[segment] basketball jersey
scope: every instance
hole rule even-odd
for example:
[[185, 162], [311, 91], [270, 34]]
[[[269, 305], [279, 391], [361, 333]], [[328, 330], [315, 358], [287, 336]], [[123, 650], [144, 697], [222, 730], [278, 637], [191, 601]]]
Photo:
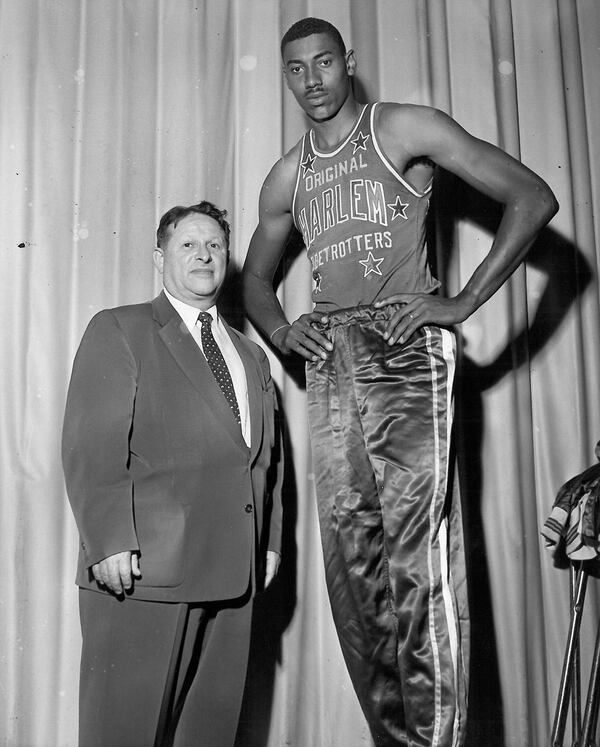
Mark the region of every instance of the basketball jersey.
[[381, 149], [374, 128], [374, 120], [377, 104], [364, 106], [356, 124], [345, 140], [333, 152], [322, 152], [316, 148], [313, 129], [302, 137], [302, 146], [292, 205], [292, 214], [296, 228], [301, 232], [311, 265], [314, 282], [312, 297], [318, 311], [329, 311], [361, 305], [367, 305], [396, 293], [432, 292], [441, 285], [432, 277], [427, 260], [425, 224], [431, 190], [431, 183], [422, 191], [418, 191], [399, 174]]

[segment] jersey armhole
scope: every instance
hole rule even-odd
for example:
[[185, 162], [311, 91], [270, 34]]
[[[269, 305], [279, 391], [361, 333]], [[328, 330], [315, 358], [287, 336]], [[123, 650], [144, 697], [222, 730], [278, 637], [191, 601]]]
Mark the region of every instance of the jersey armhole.
[[309, 133], [305, 133], [301, 141], [301, 146], [296, 167], [296, 176], [291, 205], [291, 214], [294, 227], [298, 230], [300, 229], [296, 222], [296, 203], [299, 183], [300, 179], [301, 165], [304, 156], [306, 139]]
[[419, 191], [408, 182], [397, 170], [385, 154], [380, 144], [376, 134], [375, 125], [375, 112], [380, 102], [372, 104], [370, 115], [370, 125], [372, 140], [375, 150], [382, 163], [386, 168], [405, 188], [408, 191], [415, 196], [421, 198], [431, 192], [433, 181], [433, 176], [429, 181], [423, 191]]

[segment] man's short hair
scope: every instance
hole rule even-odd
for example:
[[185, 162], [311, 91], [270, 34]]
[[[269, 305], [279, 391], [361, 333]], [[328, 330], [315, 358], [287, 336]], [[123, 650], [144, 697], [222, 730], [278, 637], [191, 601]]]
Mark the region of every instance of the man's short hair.
[[305, 38], [312, 35], [321, 33], [329, 35], [338, 46], [342, 55], [346, 55], [346, 47], [341, 35], [337, 28], [328, 21], [312, 17], [307, 17], [296, 22], [290, 27], [281, 40], [281, 55], [283, 58], [284, 49], [287, 44], [298, 39]]
[[191, 206], [177, 206], [170, 209], [161, 217], [157, 231], [157, 245], [160, 249], [168, 242], [171, 232], [171, 228], [175, 229], [180, 221], [192, 214], [204, 214], [214, 219], [219, 225], [224, 232], [227, 246], [229, 249], [230, 231], [230, 225], [226, 219], [227, 211], [220, 209], [211, 202], [206, 200]]

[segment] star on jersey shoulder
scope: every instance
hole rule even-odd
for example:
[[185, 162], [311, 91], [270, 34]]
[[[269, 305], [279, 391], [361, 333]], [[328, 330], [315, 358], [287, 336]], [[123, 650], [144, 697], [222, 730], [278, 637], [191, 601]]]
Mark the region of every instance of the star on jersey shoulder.
[[365, 268], [364, 275], [365, 279], [369, 274], [373, 273], [381, 276], [382, 274], [379, 268], [380, 264], [384, 261], [384, 258], [375, 258], [372, 252], [370, 250], [365, 260], [359, 260], [359, 263]]
[[305, 178], [308, 172], [315, 173], [314, 167], [314, 163], [316, 159], [316, 156], [310, 153], [307, 153], [306, 157], [301, 164], [302, 168], [303, 168], [303, 172], [302, 176]]
[[367, 150], [366, 143], [370, 137], [370, 135], [364, 135], [360, 130], [356, 138], [350, 141], [354, 147], [353, 151], [353, 155], [359, 150]]
[[400, 196], [398, 194], [394, 203], [387, 203], [387, 206], [393, 211], [391, 218], [392, 222], [396, 217], [401, 217], [405, 220], [409, 220], [406, 214], [406, 208], [409, 207], [409, 203], [403, 203]]

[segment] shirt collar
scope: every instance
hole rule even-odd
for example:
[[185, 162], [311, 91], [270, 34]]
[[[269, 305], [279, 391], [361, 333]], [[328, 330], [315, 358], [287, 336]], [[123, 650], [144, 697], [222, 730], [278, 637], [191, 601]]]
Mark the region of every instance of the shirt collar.
[[[200, 311], [201, 310], [184, 302], [176, 298], [165, 289], [167, 288], [163, 288], [164, 293], [179, 315], [180, 315], [186, 326], [190, 331], [195, 327]], [[212, 316], [214, 321], [218, 321], [218, 314], [216, 304], [205, 310]]]

